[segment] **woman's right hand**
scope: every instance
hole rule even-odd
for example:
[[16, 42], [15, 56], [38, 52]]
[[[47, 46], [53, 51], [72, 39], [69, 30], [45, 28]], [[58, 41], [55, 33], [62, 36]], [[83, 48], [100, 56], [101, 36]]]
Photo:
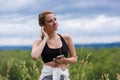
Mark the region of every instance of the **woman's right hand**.
[[47, 31], [46, 31], [44, 26], [42, 26], [41, 29], [42, 35], [42, 39], [45, 39], [43, 38], [48, 39], [49, 37], [47, 33]]

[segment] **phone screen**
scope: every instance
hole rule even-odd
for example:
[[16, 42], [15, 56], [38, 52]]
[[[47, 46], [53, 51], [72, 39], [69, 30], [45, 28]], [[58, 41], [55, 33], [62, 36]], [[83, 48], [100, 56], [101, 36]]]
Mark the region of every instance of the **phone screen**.
[[59, 59], [65, 57], [63, 56], [65, 55], [60, 55], [55, 58]]

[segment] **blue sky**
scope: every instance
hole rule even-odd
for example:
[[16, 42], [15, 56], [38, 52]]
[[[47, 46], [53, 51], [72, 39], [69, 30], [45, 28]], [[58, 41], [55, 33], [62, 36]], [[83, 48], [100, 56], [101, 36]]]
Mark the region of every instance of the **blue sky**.
[[65, 0], [39, 0], [1, 0], [0, 3], [0, 46], [7, 45], [32, 45], [33, 41], [40, 38], [40, 28], [38, 24], [38, 15], [42, 10], [49, 9], [55, 12], [57, 17], [58, 23], [59, 21], [59, 26], [58, 33], [65, 33], [70, 34], [75, 44], [80, 44], [99, 43], [103, 43], [120, 42], [120, 4], [119, 6], [120, 0]]

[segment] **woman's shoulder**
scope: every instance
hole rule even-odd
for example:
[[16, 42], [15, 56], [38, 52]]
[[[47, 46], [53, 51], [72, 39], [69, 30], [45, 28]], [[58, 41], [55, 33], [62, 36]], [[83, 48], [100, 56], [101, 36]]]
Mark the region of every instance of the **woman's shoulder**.
[[68, 34], [61, 34], [61, 35], [67, 44], [70, 42], [71, 38], [72, 37]]
[[35, 40], [33, 43], [33, 45], [38, 45], [41, 41], [41, 39], [37, 39], [39, 40]]
[[68, 34], [61, 34], [61, 36], [65, 39], [70, 39], [72, 37]]

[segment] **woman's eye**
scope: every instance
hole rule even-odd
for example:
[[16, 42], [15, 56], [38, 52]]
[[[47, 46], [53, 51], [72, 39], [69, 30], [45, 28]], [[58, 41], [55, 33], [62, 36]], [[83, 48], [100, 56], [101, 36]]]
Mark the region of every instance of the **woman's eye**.
[[56, 18], [46, 21], [49, 23], [53, 22], [57, 20]]
[[53, 21], [51, 20], [49, 21], [47, 22], [50, 23]]

